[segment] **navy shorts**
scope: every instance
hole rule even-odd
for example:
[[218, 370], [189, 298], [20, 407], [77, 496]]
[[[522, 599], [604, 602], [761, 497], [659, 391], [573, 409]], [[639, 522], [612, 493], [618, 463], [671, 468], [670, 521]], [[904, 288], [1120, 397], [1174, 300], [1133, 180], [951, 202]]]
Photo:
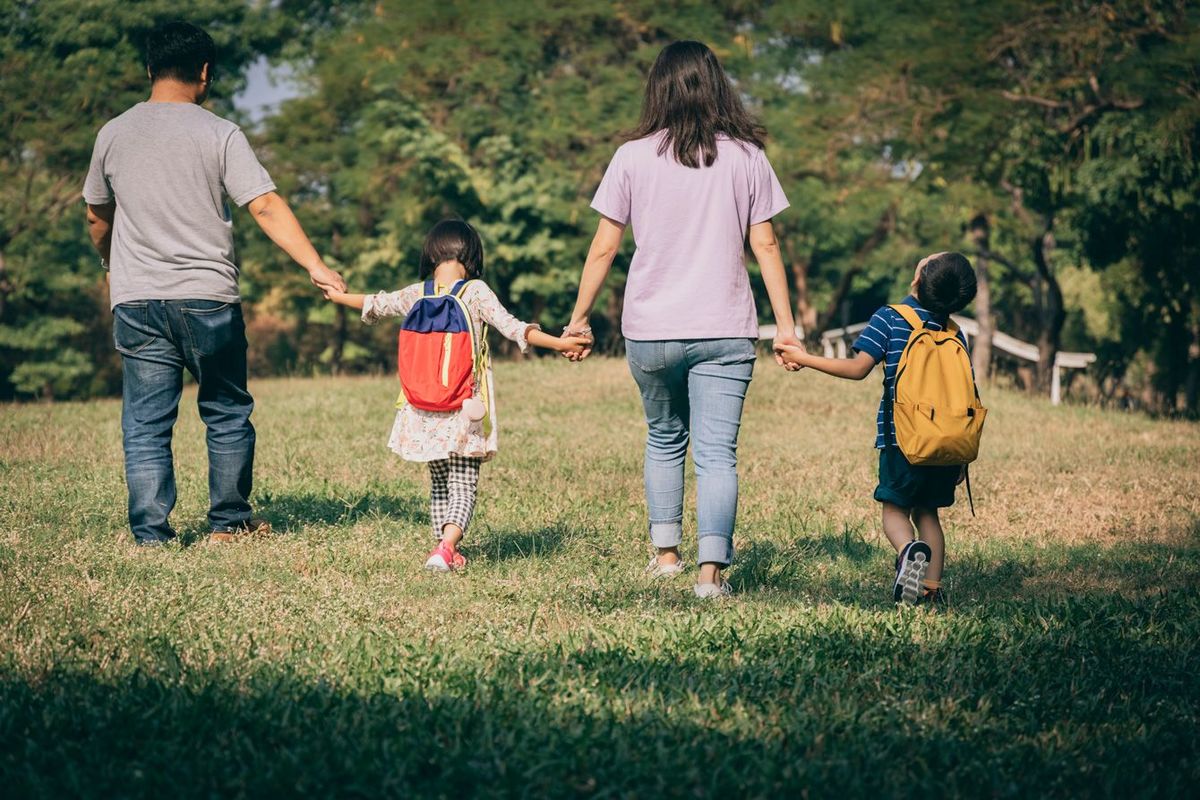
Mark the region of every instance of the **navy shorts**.
[[955, 498], [955, 492], [962, 468], [958, 465], [944, 466], [913, 466], [897, 446], [889, 446], [879, 450], [879, 483], [874, 493], [874, 500], [894, 504], [903, 508], [941, 508], [953, 505]]

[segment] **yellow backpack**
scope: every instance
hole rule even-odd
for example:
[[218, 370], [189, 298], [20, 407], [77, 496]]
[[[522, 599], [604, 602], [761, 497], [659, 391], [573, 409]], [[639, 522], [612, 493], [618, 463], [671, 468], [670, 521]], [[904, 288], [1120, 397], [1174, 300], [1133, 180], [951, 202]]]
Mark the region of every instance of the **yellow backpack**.
[[973, 376], [969, 354], [957, 335], [959, 327], [950, 319], [943, 331], [928, 330], [912, 307], [905, 304], [891, 305], [913, 328], [900, 358], [895, 378], [892, 409], [897, 444], [909, 462], [915, 465], [966, 465], [976, 460], [987, 411], [981, 404]]

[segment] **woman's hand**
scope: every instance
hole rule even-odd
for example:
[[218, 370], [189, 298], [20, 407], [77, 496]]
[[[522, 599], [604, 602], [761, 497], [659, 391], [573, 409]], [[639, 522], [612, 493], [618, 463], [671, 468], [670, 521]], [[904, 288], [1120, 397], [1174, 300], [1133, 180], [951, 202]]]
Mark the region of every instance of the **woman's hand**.
[[808, 354], [802, 345], [781, 344], [777, 339], [773, 346], [777, 361], [790, 371], [797, 371], [806, 367]]
[[565, 327], [562, 336], [564, 340], [569, 339], [583, 342], [584, 346], [577, 351], [573, 350], [562, 350], [563, 356], [575, 363], [586, 358], [592, 351], [594, 343], [594, 338], [591, 327], [586, 320], [573, 320], [569, 325]]
[[[803, 344], [793, 332], [789, 333], [779, 328], [771, 346], [777, 363], [789, 371], [797, 371], [804, 366], [796, 359], [795, 354], [807, 354]], [[784, 356], [784, 352], [793, 354], [791, 360]]]
[[559, 338], [560, 343], [559, 350], [564, 356], [573, 361], [580, 360], [590, 353], [593, 342], [589, 334], [587, 337], [565, 334]]

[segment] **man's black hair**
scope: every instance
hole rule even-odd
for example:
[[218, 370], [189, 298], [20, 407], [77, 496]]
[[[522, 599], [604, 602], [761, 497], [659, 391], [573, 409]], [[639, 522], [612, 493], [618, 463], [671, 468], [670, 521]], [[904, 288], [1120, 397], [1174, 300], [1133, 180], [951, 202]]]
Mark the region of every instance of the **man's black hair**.
[[200, 82], [203, 65], [208, 64], [208, 79], [210, 83], [215, 75], [216, 46], [212, 38], [203, 29], [181, 20], [160, 24], [149, 33], [145, 43], [146, 63], [152, 82], [162, 79], [173, 79], [186, 83]]
[[437, 223], [427, 234], [422, 251], [419, 267], [419, 276], [422, 281], [431, 277], [436, 266], [442, 262], [456, 260], [463, 265], [470, 279], [481, 277], [484, 266], [484, 256], [481, 238], [472, 226], [460, 219], [446, 219]]
[[916, 296], [921, 305], [934, 314], [944, 316], [960, 311], [972, 302], [977, 292], [977, 281], [975, 272], [967, 258], [958, 252], [947, 252], [930, 257], [921, 270], [916, 287]]

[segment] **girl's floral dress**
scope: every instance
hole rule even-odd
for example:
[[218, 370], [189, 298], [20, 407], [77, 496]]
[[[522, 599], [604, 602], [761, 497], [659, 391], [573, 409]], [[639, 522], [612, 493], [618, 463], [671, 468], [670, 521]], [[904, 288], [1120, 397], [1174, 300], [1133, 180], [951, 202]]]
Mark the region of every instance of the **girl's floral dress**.
[[[435, 412], [420, 410], [404, 402], [399, 409], [387, 445], [405, 460], [423, 462], [445, 459], [451, 454], [488, 460], [496, 453], [498, 424], [494, 391], [489, 390], [490, 430], [485, 430], [484, 420], [472, 421], [459, 411]], [[471, 280], [462, 296], [476, 331], [482, 331], [482, 324], [486, 323], [519, 346], [522, 353], [528, 350], [527, 331], [540, 327], [519, 321], [506, 310], [492, 290], [482, 280]], [[386, 317], [404, 317], [423, 294], [423, 283], [418, 283], [394, 292], [383, 292], [366, 296], [362, 312], [362, 321], [370, 325]], [[491, 364], [487, 363], [484, 378], [489, 388], [493, 386]], [[447, 292], [447, 287], [437, 286], [437, 293]]]

